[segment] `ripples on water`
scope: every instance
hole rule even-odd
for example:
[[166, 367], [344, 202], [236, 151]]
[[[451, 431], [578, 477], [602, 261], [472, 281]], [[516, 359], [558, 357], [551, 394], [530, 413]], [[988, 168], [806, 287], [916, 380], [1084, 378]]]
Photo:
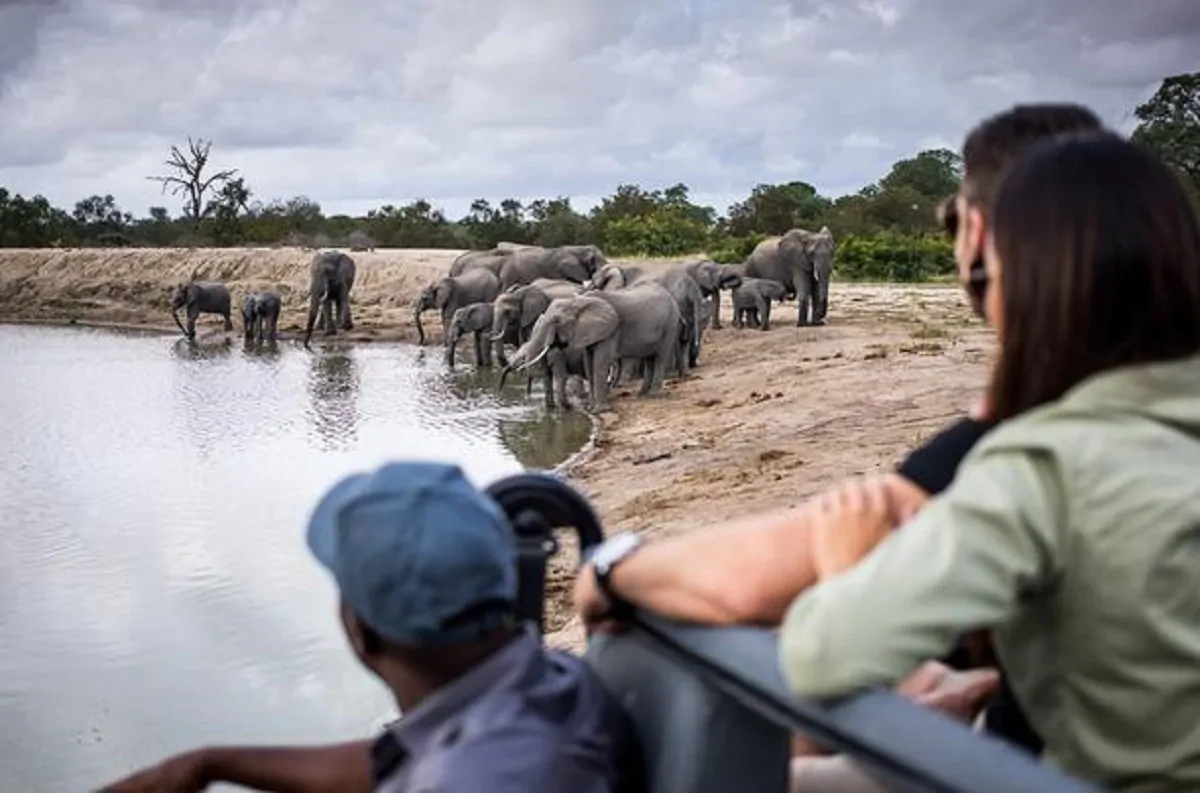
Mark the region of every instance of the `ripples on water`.
[[583, 416], [543, 416], [518, 383], [497, 400], [493, 372], [446, 371], [439, 347], [315, 345], [312, 354], [287, 343], [274, 352], [244, 352], [239, 344], [204, 343], [195, 348], [168, 337], [81, 330], [0, 326], [0, 624], [0, 790], [85, 790], [169, 753], [205, 743], [321, 741], [366, 736], [392, 712], [385, 691], [352, 661], [335, 619], [333, 586], [303, 546], [303, 524], [319, 493], [338, 477], [394, 457], [456, 460], [479, 484], [526, 466], [550, 467], [583, 443], [589, 427]]

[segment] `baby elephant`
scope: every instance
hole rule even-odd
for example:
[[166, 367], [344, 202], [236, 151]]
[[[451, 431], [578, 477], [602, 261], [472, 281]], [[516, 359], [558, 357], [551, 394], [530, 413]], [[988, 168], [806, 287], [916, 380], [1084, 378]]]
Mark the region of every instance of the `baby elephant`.
[[749, 320], [758, 326], [760, 330], [765, 331], [769, 329], [770, 310], [772, 301], [782, 300], [787, 292], [784, 285], [774, 280], [758, 278], [743, 278], [740, 285], [731, 290], [734, 313], [733, 326], [741, 328], [747, 326]]
[[244, 325], [245, 342], [262, 344], [264, 340], [264, 329], [267, 340], [271, 343], [275, 343], [277, 339], [277, 323], [281, 308], [281, 297], [273, 291], [259, 291], [247, 294], [242, 303], [242, 314]]

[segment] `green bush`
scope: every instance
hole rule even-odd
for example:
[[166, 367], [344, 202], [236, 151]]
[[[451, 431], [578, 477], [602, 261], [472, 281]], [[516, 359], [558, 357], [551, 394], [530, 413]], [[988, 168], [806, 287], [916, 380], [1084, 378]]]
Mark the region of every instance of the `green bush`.
[[768, 236], [756, 233], [741, 237], [715, 237], [707, 252], [708, 257], [717, 262], [735, 264], [743, 262], [760, 242]]
[[618, 256], [678, 256], [694, 252], [703, 248], [708, 236], [706, 227], [696, 220], [673, 213], [656, 213], [651, 215], [619, 218], [605, 224], [602, 232], [603, 238], [602, 247], [607, 254]]
[[954, 274], [955, 266], [951, 241], [940, 235], [909, 236], [886, 233], [872, 236], [849, 235], [838, 242], [834, 264], [835, 276], [847, 280], [917, 282]]

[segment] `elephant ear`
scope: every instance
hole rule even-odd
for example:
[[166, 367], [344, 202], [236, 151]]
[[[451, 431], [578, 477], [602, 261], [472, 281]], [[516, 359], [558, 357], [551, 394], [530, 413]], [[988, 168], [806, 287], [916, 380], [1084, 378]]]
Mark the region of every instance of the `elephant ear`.
[[522, 327], [528, 327], [534, 324], [547, 310], [551, 301], [546, 293], [539, 289], [530, 287], [521, 294], [521, 313], [520, 318]]
[[587, 348], [604, 340], [612, 335], [619, 328], [619, 317], [612, 305], [602, 298], [577, 298], [578, 304], [570, 346], [578, 348]]
[[456, 285], [455, 281], [451, 278], [444, 278], [436, 284], [434, 295], [437, 305], [441, 306], [446, 304], [451, 298], [454, 292]]

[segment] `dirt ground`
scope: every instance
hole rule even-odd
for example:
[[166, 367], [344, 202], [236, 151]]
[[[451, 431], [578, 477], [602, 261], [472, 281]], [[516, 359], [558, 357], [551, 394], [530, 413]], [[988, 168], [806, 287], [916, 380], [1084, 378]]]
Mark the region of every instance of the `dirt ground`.
[[[684, 381], [670, 381], [662, 397], [638, 398], [630, 388], [618, 391], [613, 411], [601, 416], [593, 446], [563, 470], [592, 499], [609, 533], [628, 528], [654, 535], [686, 531], [757, 511], [793, 505], [842, 477], [893, 466], [911, 446], [962, 414], [979, 392], [993, 347], [990, 335], [969, 312], [959, 290], [952, 286], [874, 286], [835, 283], [831, 287], [829, 324], [820, 328], [797, 328], [795, 303], [775, 306], [770, 331], [728, 328], [707, 331], [700, 366]], [[237, 304], [246, 287], [271, 285], [283, 294], [286, 306], [281, 327], [292, 336], [302, 330], [309, 252], [296, 249], [240, 249], [232, 250], [178, 250], [0, 251], [0, 321], [111, 324], [175, 330], [166, 307], [168, 285], [189, 276], [227, 281]], [[447, 269], [456, 251], [387, 250], [353, 254], [360, 267], [353, 295], [357, 340], [414, 340], [410, 303], [422, 286]], [[579, 648], [583, 637], [567, 603], [574, 552], [568, 548], [552, 569], [547, 612], [552, 645]], [[732, 311], [726, 300], [721, 316], [727, 323]], [[439, 322], [427, 322], [437, 343]], [[653, 269], [669, 262], [638, 262]]]

